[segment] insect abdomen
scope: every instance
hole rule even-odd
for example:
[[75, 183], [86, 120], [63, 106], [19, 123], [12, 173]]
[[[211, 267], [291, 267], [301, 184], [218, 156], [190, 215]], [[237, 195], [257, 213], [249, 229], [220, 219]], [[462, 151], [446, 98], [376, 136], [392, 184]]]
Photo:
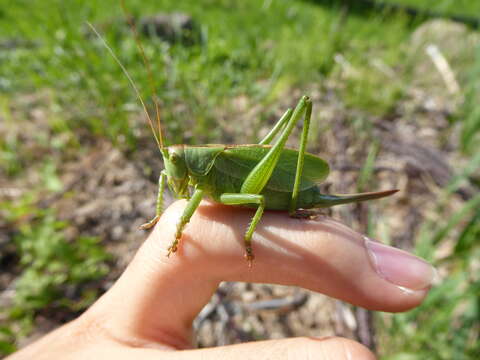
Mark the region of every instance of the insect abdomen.
[[[213, 166], [207, 175], [201, 176], [191, 174], [192, 183], [203, 189], [210, 198], [215, 201], [220, 202], [220, 195], [226, 193], [239, 193], [243, 182], [242, 180], [236, 177], [219, 171]], [[265, 195], [266, 209], [273, 210], [287, 210], [289, 207], [289, 203], [292, 196], [292, 191], [279, 191], [269, 188], [267, 183], [267, 185], [260, 194]], [[317, 187], [315, 186], [299, 192], [298, 203], [298, 207], [306, 209], [314, 207], [320, 193]], [[258, 205], [252, 205], [251, 208], [256, 208]]]

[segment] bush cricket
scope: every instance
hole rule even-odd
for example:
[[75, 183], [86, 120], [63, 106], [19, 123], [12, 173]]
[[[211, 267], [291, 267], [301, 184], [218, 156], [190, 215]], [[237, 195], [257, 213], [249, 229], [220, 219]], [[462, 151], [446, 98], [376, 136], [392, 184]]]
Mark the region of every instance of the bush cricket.
[[[165, 146], [161, 127], [158, 101], [154, 100], [156, 111], [156, 124], [154, 123], [140, 94], [132, 79], [113, 51], [92, 25], [89, 25], [122, 69], [136, 93], [146, 115], [151, 129], [164, 163], [164, 169], [160, 173], [155, 217], [150, 221], [142, 225], [140, 229], [150, 229], [158, 222], [163, 210], [163, 193], [167, 185], [177, 198], [183, 198], [188, 200], [182, 216], [178, 221], [175, 236], [168, 248], [168, 256], [177, 251], [183, 231], [204, 197], [221, 204], [254, 208], [255, 212], [244, 236], [245, 257], [250, 266], [254, 258], [252, 246], [252, 236], [265, 210], [286, 210], [290, 216], [301, 217], [304, 210], [330, 207], [336, 205], [382, 198], [393, 194], [399, 190], [392, 190], [344, 195], [321, 194], [318, 184], [327, 178], [330, 168], [325, 160], [306, 152], [306, 147], [312, 110], [312, 102], [308, 96], [303, 96], [294, 109], [288, 109], [271, 130], [258, 144], [235, 145], [213, 144], [194, 146], [184, 144]], [[299, 150], [285, 148], [285, 144], [293, 129], [303, 116], [303, 125]], [[152, 73], [131, 17], [126, 15], [131, 27], [138, 47], [147, 70], [154, 96], [156, 92]], [[126, 13], [124, 0], [122, 4]]]

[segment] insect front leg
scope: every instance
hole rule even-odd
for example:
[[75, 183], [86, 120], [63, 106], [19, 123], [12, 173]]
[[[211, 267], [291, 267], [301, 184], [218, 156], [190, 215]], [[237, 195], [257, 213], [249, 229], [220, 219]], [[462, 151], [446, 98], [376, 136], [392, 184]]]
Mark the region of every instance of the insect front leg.
[[246, 250], [245, 257], [248, 262], [250, 267], [254, 257], [251, 239], [256, 227], [262, 216], [265, 208], [265, 200], [263, 195], [253, 194], [223, 193], [220, 197], [220, 202], [227, 205], [236, 205], [255, 204], [259, 205], [254, 215], [244, 236], [245, 252]]
[[140, 229], [145, 230], [152, 228], [158, 221], [160, 217], [163, 212], [163, 196], [166, 183], [167, 176], [165, 170], [161, 170], [163, 171], [160, 174], [158, 184], [158, 192], [156, 204], [156, 214], [154, 218], [148, 222], [140, 226]]
[[182, 235], [183, 230], [188, 222], [189, 222], [196, 209], [197, 209], [202, 199], [203, 195], [203, 190], [196, 188], [195, 189], [194, 193], [188, 201], [187, 205], [178, 223], [177, 222], [177, 227], [175, 235], [175, 239], [169, 247], [167, 257], [172, 253], [177, 251], [179, 241]]

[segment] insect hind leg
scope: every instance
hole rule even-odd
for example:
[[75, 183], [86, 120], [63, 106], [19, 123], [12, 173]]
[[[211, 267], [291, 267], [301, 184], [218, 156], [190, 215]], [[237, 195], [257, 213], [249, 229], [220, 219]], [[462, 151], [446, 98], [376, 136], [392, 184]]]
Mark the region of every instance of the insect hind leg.
[[227, 205], [236, 205], [257, 204], [258, 207], [250, 223], [244, 236], [245, 256], [250, 268], [255, 257], [253, 253], [252, 242], [251, 240], [256, 227], [262, 216], [265, 208], [265, 200], [263, 195], [253, 194], [225, 193], [220, 196], [220, 202]]
[[307, 99], [305, 103], [306, 104], [304, 118], [303, 126], [299, 149], [298, 154], [297, 164], [294, 183], [292, 191], [292, 195], [289, 206], [289, 213], [292, 217], [297, 211], [297, 204], [300, 187], [301, 178], [303, 170], [305, 153], [309, 130], [311, 116], [312, 110], [312, 103], [310, 99]]
[[278, 121], [272, 129], [259, 143], [261, 145], [268, 144], [272, 143], [271, 142], [278, 133], [284, 129], [291, 117], [293, 113], [293, 111], [290, 107]]

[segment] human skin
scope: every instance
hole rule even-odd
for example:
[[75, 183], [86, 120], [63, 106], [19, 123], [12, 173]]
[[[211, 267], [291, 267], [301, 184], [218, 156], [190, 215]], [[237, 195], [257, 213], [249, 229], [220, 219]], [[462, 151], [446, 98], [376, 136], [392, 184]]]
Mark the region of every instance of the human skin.
[[178, 201], [170, 206], [120, 278], [106, 293], [81, 316], [7, 358], [11, 360], [34, 359], [62, 360], [77, 359], [166, 359], [233, 359], [290, 359], [375, 359], [368, 349], [354, 341], [337, 337], [319, 338], [305, 337], [263, 341], [205, 349], [192, 349], [192, 321], [213, 294], [221, 281], [237, 281], [270, 283], [299, 286], [331, 296], [368, 309], [392, 312], [406, 311], [420, 304], [426, 295], [435, 274], [434, 269], [424, 261], [403, 251], [380, 244], [327, 217], [310, 220], [289, 218], [284, 212], [266, 212], [255, 232], [252, 242], [256, 257], [251, 268], [243, 257], [243, 235], [252, 215], [252, 210], [202, 202], [184, 231], [178, 252], [166, 258], [167, 249], [174, 236], [176, 224], [185, 206], [185, 201]]

